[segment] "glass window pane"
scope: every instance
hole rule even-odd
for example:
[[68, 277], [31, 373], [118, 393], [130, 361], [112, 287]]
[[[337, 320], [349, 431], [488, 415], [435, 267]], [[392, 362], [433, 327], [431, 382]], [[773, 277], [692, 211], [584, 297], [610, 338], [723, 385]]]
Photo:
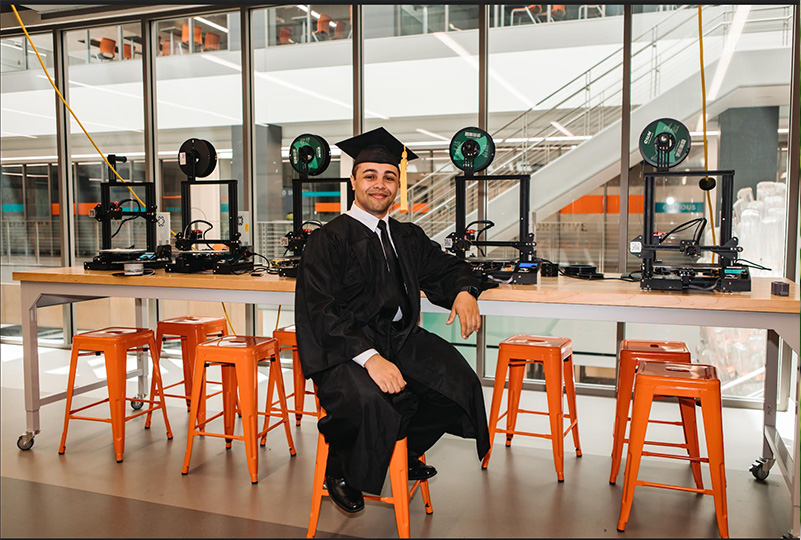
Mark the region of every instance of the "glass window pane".
[[[61, 255], [59, 189], [56, 148], [55, 94], [42, 69], [33, 47], [24, 37], [0, 39], [0, 55], [2, 70], [0, 89], [2, 104], [0, 150], [0, 202], [0, 269], [1, 325], [0, 334], [3, 338], [20, 336], [19, 284], [11, 278], [12, 272], [46, 266], [61, 266]], [[40, 309], [39, 332], [42, 339], [62, 339], [62, 312], [60, 307]], [[53, 47], [51, 34], [33, 34], [31, 38], [51, 77], [53, 76]]]

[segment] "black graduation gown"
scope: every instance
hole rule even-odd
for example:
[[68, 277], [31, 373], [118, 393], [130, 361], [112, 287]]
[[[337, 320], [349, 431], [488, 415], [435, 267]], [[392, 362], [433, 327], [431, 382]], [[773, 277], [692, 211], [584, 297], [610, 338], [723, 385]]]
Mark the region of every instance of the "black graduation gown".
[[390, 219], [390, 230], [401, 267], [412, 311], [401, 330], [391, 323], [399, 304], [396, 289], [389, 280], [380, 240], [375, 233], [350, 216], [341, 215], [310, 235], [301, 258], [296, 285], [295, 321], [300, 361], [306, 378], [312, 378], [318, 387], [318, 397], [328, 416], [318, 424], [327, 442], [350, 448], [343, 462], [345, 477], [351, 487], [374, 493], [380, 493], [394, 445], [401, 428], [401, 415], [395, 410], [404, 408], [397, 395], [382, 394], [364, 369], [351, 360], [371, 347], [397, 365], [404, 376], [410, 377], [457, 403], [465, 413], [460, 426], [448, 431], [466, 438], [475, 438], [479, 460], [489, 449], [488, 426], [480, 381], [471, 367], [451, 344], [415, 325], [420, 313], [420, 290], [433, 303], [449, 310], [462, 287], [479, 285], [468, 264], [454, 256], [443, 252], [438, 244], [430, 240], [419, 226]]

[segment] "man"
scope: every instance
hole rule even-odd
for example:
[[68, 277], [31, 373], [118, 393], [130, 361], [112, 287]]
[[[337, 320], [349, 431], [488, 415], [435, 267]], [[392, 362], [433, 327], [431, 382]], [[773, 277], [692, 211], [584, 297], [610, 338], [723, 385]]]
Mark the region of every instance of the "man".
[[[407, 437], [410, 480], [425, 479], [436, 474], [436, 469], [417, 459], [446, 432], [475, 440], [480, 460], [490, 447], [482, 389], [477, 375], [452, 345], [418, 326], [421, 289], [432, 303], [451, 310], [447, 325], [458, 317], [463, 339], [481, 326], [477, 300], [480, 283], [467, 263], [445, 252], [417, 226], [387, 217], [405, 173], [404, 146], [383, 127], [336, 144], [355, 160], [350, 180], [356, 196], [351, 210], [311, 233], [303, 252], [297, 278], [295, 313], [299, 353], [304, 375], [314, 381], [321, 406], [328, 413], [317, 425], [330, 447], [325, 483], [334, 502], [349, 513], [364, 508], [362, 491], [380, 494], [396, 440]], [[409, 160], [418, 157], [409, 151]]]

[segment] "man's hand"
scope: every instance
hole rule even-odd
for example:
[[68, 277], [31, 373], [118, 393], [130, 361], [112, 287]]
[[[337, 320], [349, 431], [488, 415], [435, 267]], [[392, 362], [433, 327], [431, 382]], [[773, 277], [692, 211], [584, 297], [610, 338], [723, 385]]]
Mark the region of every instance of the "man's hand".
[[374, 354], [365, 362], [364, 366], [372, 380], [378, 385], [382, 392], [393, 394], [400, 392], [407, 385], [396, 365], [390, 362], [378, 354]]
[[459, 293], [454, 301], [451, 312], [446, 324], [450, 325], [458, 314], [461, 326], [461, 335], [463, 339], [467, 339], [471, 334], [479, 329], [481, 324], [480, 311], [476, 300], [468, 291], [463, 291]]

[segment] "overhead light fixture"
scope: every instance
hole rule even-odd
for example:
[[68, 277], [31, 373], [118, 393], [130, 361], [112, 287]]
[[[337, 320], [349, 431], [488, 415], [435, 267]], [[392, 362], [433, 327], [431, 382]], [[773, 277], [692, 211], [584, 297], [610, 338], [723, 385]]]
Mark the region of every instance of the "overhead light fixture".
[[551, 121], [550, 124], [556, 129], [565, 135], [569, 137], [574, 137], [575, 135], [564, 127], [563, 125], [558, 122], [554, 121]]
[[707, 96], [707, 102], [715, 100], [721, 87], [741, 34], [747, 20], [751, 7], [750, 5], [740, 5], [735, 12], [723, 50]]
[[450, 139], [427, 130], [421, 128], [417, 128], [416, 131], [422, 134], [430, 136], [430, 137], [444, 141], [450, 141]]
[[197, 21], [207, 25], [218, 30], [227, 34], [229, 32], [228, 28], [224, 27], [223, 26], [208, 20], [199, 16], [193, 18]]

